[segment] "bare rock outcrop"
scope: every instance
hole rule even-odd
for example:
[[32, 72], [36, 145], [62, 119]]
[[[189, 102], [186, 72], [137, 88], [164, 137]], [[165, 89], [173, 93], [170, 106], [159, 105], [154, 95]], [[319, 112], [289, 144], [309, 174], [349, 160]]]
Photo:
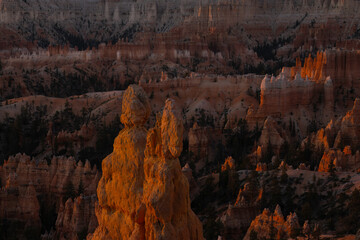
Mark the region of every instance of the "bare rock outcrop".
[[302, 147], [309, 145], [317, 149], [323, 149], [324, 151], [318, 170], [324, 172], [328, 172], [332, 167], [339, 171], [355, 171], [360, 168], [360, 156], [358, 151], [352, 151], [352, 149], [357, 149], [360, 144], [360, 99], [356, 99], [353, 107], [351, 111], [348, 111], [344, 117], [340, 118], [336, 121], [330, 121], [326, 128], [321, 129], [304, 140], [302, 144]]
[[279, 205], [278, 205], [272, 214], [269, 209], [264, 209], [262, 213], [255, 218], [252, 222], [243, 240], [249, 240], [251, 235], [256, 235], [258, 239], [270, 239], [275, 237], [277, 239], [287, 239], [295, 236], [300, 229], [300, 227], [296, 213], [290, 213], [287, 217], [285, 222], [285, 220]]
[[147, 96], [140, 86], [132, 85], [126, 91], [123, 98], [121, 121], [124, 125], [124, 129], [120, 131], [114, 142], [114, 148], [113, 152], [103, 160], [102, 165], [103, 175], [98, 185], [97, 192], [99, 203], [96, 214], [99, 224], [91, 239], [141, 239], [136, 230], [138, 227], [135, 218], [137, 212], [142, 205], [144, 173], [143, 162], [147, 131], [144, 126], [150, 115], [150, 105]]
[[[0, 217], [7, 220], [10, 224], [24, 225], [25, 231], [21, 230], [19, 234], [29, 234], [35, 237], [39, 237], [42, 226], [40, 219], [40, 211], [44, 214], [55, 214], [59, 211], [61, 212], [60, 206], [69, 197], [68, 194], [78, 194], [79, 188], [86, 195], [90, 195], [94, 194], [100, 175], [94, 165], [93, 169], [88, 161], [84, 165], [80, 160], [77, 164], [74, 158], [58, 157], [53, 157], [49, 165], [45, 159], [37, 161], [24, 154], [17, 154], [4, 162], [3, 166], [0, 166], [0, 178], [4, 187], [1, 191], [0, 196], [0, 204], [1, 208]], [[78, 215], [76, 222], [89, 223], [88, 215]], [[60, 234], [61, 229], [54, 230]], [[22, 238], [21, 235], [17, 235], [17, 238]], [[56, 213], [50, 213], [53, 209]]]
[[[5, 219], [1, 224], [1, 233], [0, 238], [5, 239], [24, 239], [27, 237], [32, 237], [37, 238], [40, 234], [41, 227], [40, 212], [40, 206], [35, 188], [31, 182], [26, 185], [20, 185], [16, 180], [16, 173], [13, 173], [8, 176], [6, 186], [0, 189], [0, 219]], [[18, 227], [22, 225], [22, 229]]]
[[200, 126], [196, 121], [191, 129], [190, 127], [188, 134], [189, 150], [195, 157], [199, 159], [196, 164], [196, 169], [193, 169], [198, 171], [205, 166], [207, 161], [212, 162], [215, 158], [216, 136], [219, 136], [220, 132], [217, 128], [206, 126]]
[[144, 219], [145, 227], [145, 239], [203, 239], [201, 223], [190, 207], [189, 186], [187, 179], [182, 173], [178, 157], [180, 156], [182, 149], [183, 128], [181, 118], [173, 100], [168, 99], [165, 104], [162, 117], [154, 128], [150, 129], [148, 133], [144, 165], [145, 178], [144, 187], [144, 202], [146, 210]]
[[202, 239], [202, 225], [190, 208], [189, 187], [188, 181], [182, 172], [178, 158], [182, 150], [182, 141], [183, 127], [172, 100], [167, 100], [161, 117], [158, 117], [155, 127], [147, 131], [144, 126], [150, 114], [150, 106], [147, 96], [141, 87], [132, 84], [125, 92], [123, 99], [121, 120], [125, 127], [115, 140], [113, 153], [103, 160], [103, 175], [98, 186], [98, 194], [99, 204], [95, 211], [100, 226], [87, 238], [91, 239]]
[[222, 172], [228, 170], [235, 170], [235, 161], [231, 156], [226, 158], [224, 163], [222, 164], [221, 169]]
[[182, 171], [185, 176], [188, 180], [189, 184], [190, 198], [192, 200], [197, 196], [200, 190], [200, 189], [197, 183], [194, 178], [191, 167], [190, 167], [188, 163], [186, 163], [184, 167], [183, 166]]
[[69, 198], [65, 204], [61, 204], [58, 214], [55, 226], [57, 231], [53, 233], [51, 231], [47, 238], [43, 237], [43, 239], [69, 239], [73, 240], [84, 239], [89, 232], [94, 232], [98, 224], [96, 218], [94, 208], [95, 210], [96, 195], [88, 196], [82, 195], [74, 199]]
[[229, 204], [228, 208], [220, 219], [224, 226], [225, 231], [224, 232], [225, 237], [231, 239], [239, 239], [244, 236], [252, 221], [260, 212], [260, 204], [262, 197], [263, 191], [255, 185], [250, 183], [246, 183], [242, 189], [240, 189], [234, 206]]
[[350, 146], [346, 146], [342, 151], [339, 149], [326, 149], [321, 159], [318, 170], [319, 172], [340, 171], [348, 171], [355, 170], [355, 171], [360, 168], [360, 155], [359, 151], [356, 151], [356, 153], [352, 154], [351, 148]]
[[277, 124], [273, 118], [271, 117], [267, 117], [267, 118], [264, 123], [264, 124], [259, 141], [259, 145], [260, 145], [262, 149], [268, 149], [269, 146], [273, 149], [274, 153], [279, 154], [281, 146], [284, 144], [284, 140], [279, 132], [278, 128]]

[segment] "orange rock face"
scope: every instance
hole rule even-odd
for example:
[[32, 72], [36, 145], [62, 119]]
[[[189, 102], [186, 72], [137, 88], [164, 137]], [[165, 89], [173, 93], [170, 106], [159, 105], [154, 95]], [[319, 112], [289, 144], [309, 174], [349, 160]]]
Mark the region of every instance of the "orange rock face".
[[143, 162], [147, 130], [143, 127], [150, 114], [150, 107], [148, 99], [144, 91], [139, 86], [131, 85], [125, 93], [123, 99], [121, 120], [125, 127], [115, 139], [113, 153], [103, 160], [102, 165], [103, 175], [98, 185], [97, 192], [100, 207], [96, 210], [99, 226], [93, 235], [93, 239], [141, 239], [138, 232], [134, 230], [138, 227], [134, 217], [142, 204], [142, 194], [144, 177]]
[[270, 239], [271, 233], [274, 228], [275, 232], [276, 239], [287, 239], [291, 237], [293, 232], [301, 228], [300, 227], [296, 213], [290, 213], [287, 217], [286, 222], [283, 216], [279, 205], [278, 204], [275, 210], [272, 214], [269, 209], [264, 209], [264, 211], [253, 220], [243, 240], [249, 240], [251, 232], [253, 232], [257, 235], [257, 239], [265, 238], [266, 239]]
[[258, 163], [256, 169], [256, 171], [262, 172], [263, 171], [267, 171], [268, 170], [267, 165], [266, 163]]
[[143, 126], [150, 114], [149, 102], [146, 94], [139, 86], [131, 85], [125, 92], [123, 99], [121, 120], [125, 127], [114, 141], [114, 152], [102, 161], [103, 175], [98, 186], [99, 205], [95, 211], [100, 225], [89, 238], [94, 239], [196, 239], [202, 239], [202, 227], [199, 220], [190, 208], [189, 187], [187, 179], [182, 173], [178, 157], [182, 150], [182, 139], [183, 129], [181, 121], [176, 111], [172, 100], [167, 100], [162, 116], [158, 120], [155, 127], [148, 132]]
[[202, 232], [202, 227], [200, 221], [190, 208], [189, 185], [186, 177], [182, 174], [180, 164], [178, 159], [182, 150], [182, 141], [183, 129], [180, 114], [176, 108], [173, 100], [168, 99], [165, 104], [162, 117], [153, 129], [150, 129], [148, 133], [144, 165], [145, 178], [144, 187], [144, 193], [145, 217], [144, 221], [145, 229], [145, 239], [153, 240], [158, 239], [203, 239]]
[[325, 151], [320, 162], [318, 170], [319, 172], [340, 171], [356, 171], [360, 166], [360, 155], [359, 151], [356, 151], [356, 153], [352, 154], [350, 146], [346, 146], [342, 152], [340, 149], [329, 149], [325, 150]]
[[231, 156], [227, 158], [226, 157], [224, 164], [222, 164], [221, 169], [221, 171], [231, 170], [235, 170], [235, 161]]
[[321, 129], [307, 138], [302, 142], [303, 148], [308, 141], [315, 148], [324, 150], [324, 152], [317, 171], [328, 172], [331, 168], [331, 166], [338, 171], [356, 171], [360, 166], [360, 156], [358, 151], [354, 152], [350, 149], [357, 149], [360, 143], [360, 100], [356, 99], [353, 107], [351, 111], [348, 111], [344, 117], [340, 118], [336, 121], [331, 120], [326, 127]]

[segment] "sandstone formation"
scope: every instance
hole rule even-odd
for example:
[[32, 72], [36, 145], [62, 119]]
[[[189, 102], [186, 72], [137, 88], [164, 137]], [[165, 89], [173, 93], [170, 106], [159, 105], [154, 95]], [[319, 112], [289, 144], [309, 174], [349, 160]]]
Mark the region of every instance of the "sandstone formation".
[[353, 155], [350, 146], [346, 146], [342, 152], [340, 149], [326, 149], [321, 159], [318, 169], [319, 172], [340, 171], [358, 171], [360, 168], [360, 155], [359, 151], [356, 151]]
[[[58, 157], [53, 157], [50, 165], [44, 160], [36, 162], [29, 157], [23, 154], [17, 154], [17, 155], [8, 159], [0, 169], [0, 178], [4, 187], [6, 185], [5, 181], [11, 176], [16, 179], [16, 184], [19, 186], [27, 186], [30, 182], [34, 187], [38, 195], [39, 194], [50, 194], [57, 198], [61, 198], [66, 191], [66, 186], [68, 182], [72, 183], [74, 189], [78, 189], [80, 184], [82, 184], [83, 190], [85, 195], [90, 195], [94, 193], [100, 176], [95, 165], [92, 169], [88, 160], [84, 165], [80, 160], [77, 164], [74, 158]], [[68, 199], [61, 199], [65, 201]]]
[[[313, 176], [328, 176], [324, 172], [335, 170], [336, 174], [355, 176], [360, 171], [359, 154], [360, 139], [359, 100], [353, 101], [360, 93], [360, 39], [360, 2], [356, 0], [263, 0], [259, 1], [209, 0], [205, 1], [185, 0], [121, 0], [45, 1], [0, 0], [0, 147], [0, 162], [17, 152], [25, 152], [33, 158], [19, 155], [8, 159], [0, 170], [1, 186], [5, 186], [0, 194], [0, 217], [11, 226], [1, 225], [1, 229], [9, 229], [2, 238], [10, 238], [7, 233], [14, 232], [14, 238], [23, 238], [25, 234], [37, 234], [46, 224], [48, 212], [58, 218], [48, 225], [42, 239], [80, 239], [97, 227], [95, 212], [100, 225], [90, 239], [203, 239], [201, 225], [189, 206], [192, 199], [197, 210], [207, 205], [215, 210], [216, 218], [200, 211], [208, 234], [213, 230], [219, 235], [218, 229], [209, 229], [207, 223], [220, 218], [224, 224], [226, 237], [241, 238], [259, 210], [260, 191], [245, 185], [239, 194], [235, 204], [228, 207], [222, 198], [213, 199], [225, 175], [217, 172], [224, 155], [237, 150], [227, 145], [228, 133], [235, 133], [241, 124], [248, 128], [249, 144], [245, 157], [236, 158], [237, 168], [256, 163], [256, 171], [271, 171], [279, 158], [293, 158], [283, 150], [295, 151], [293, 161], [304, 161], [295, 171], [283, 161], [279, 167], [293, 178], [305, 174], [305, 182]], [[285, 221], [278, 207], [273, 214], [266, 210], [251, 225], [248, 234], [274, 238], [271, 223], [276, 223], [277, 238], [289, 238], [298, 227], [296, 214]], [[100, 175], [90, 164], [74, 161], [90, 155], [94, 159], [106, 147], [104, 156], [112, 152], [103, 162], [104, 174], [98, 186]], [[248, 174], [235, 171], [235, 159], [227, 158], [221, 169], [241, 178]], [[116, 138], [113, 150], [106, 148], [118, 133], [110, 124], [113, 120], [120, 130], [119, 114], [125, 127]], [[301, 158], [302, 150], [323, 155], [315, 159]], [[183, 142], [189, 147], [180, 162], [189, 162], [181, 169], [179, 159]], [[318, 172], [313, 174], [305, 164], [312, 164], [321, 159]], [[269, 150], [273, 151], [272, 164], [260, 163]], [[42, 136], [35, 146], [27, 147], [35, 132]], [[144, 90], [133, 84], [125, 94], [121, 91], [131, 83], [138, 83]], [[297, 184], [296, 195], [302, 194], [304, 184]], [[170, 99], [163, 110], [163, 102], [169, 98], [176, 99], [177, 108]], [[58, 154], [75, 157], [53, 157], [51, 165], [45, 161]], [[94, 193], [97, 185], [99, 204], [95, 204]], [[35, 119], [33, 124], [24, 124], [29, 116]], [[293, 147], [304, 139], [299, 150]], [[304, 225], [305, 236], [309, 231], [309, 225]], [[359, 187], [355, 180], [352, 189]], [[203, 203], [196, 196], [204, 197]], [[68, 113], [71, 119], [63, 118]]]
[[95, 126], [91, 125], [85, 125], [87, 124], [82, 125], [80, 129], [76, 131], [72, 132], [68, 132], [63, 130], [59, 132], [56, 136], [54, 136], [52, 128], [52, 123], [50, 127], [49, 125], [49, 130], [47, 136], [47, 142], [51, 149], [55, 149], [55, 144], [56, 146], [57, 151], [67, 150], [66, 149], [66, 148], [69, 142], [71, 142], [73, 147], [73, 151], [78, 152], [85, 146], [88, 147], [94, 147], [96, 144], [96, 131]]
[[24, 186], [18, 185], [16, 177], [16, 173], [11, 173], [8, 177], [6, 184], [0, 191], [0, 218], [4, 220], [1, 224], [1, 238], [6, 239], [25, 239], [28, 237], [37, 238], [40, 234], [41, 229], [40, 210], [40, 206], [35, 188], [31, 182]]
[[138, 221], [144, 221], [145, 227], [145, 239], [203, 239], [201, 223], [197, 217], [192, 211], [190, 206], [189, 189], [189, 185], [186, 177], [182, 174], [180, 164], [178, 159], [182, 150], [182, 144], [183, 128], [180, 113], [176, 108], [174, 100], [168, 99], [165, 104], [163, 112], [162, 118], [158, 120], [155, 127], [149, 130], [147, 138], [147, 144], [145, 154], [144, 167], [145, 177], [143, 195], [145, 207], [145, 217], [143, 220], [139, 219]]
[[187, 179], [189, 183], [189, 189], [190, 199], [192, 200], [196, 197], [199, 192], [199, 187], [193, 175], [192, 170], [187, 162], [184, 167], [182, 169], [182, 173], [184, 174]]
[[342, 171], [357, 171], [360, 166], [358, 150], [354, 153], [352, 149], [357, 149], [359, 145], [360, 133], [360, 118], [359, 114], [360, 108], [360, 103], [359, 99], [355, 99], [352, 110], [347, 112], [345, 116], [339, 118], [335, 121], [331, 120], [326, 127], [319, 130], [308, 137], [303, 141], [302, 145], [303, 149], [307, 144], [314, 149], [324, 151], [318, 170], [321, 171], [326, 172], [333, 168], [333, 170]]
[[243, 240], [249, 240], [251, 234], [256, 234], [257, 238], [271, 239], [272, 234], [276, 239], [281, 239], [285, 238], [287, 239], [293, 237], [296, 231], [300, 230], [300, 227], [296, 213], [291, 213], [286, 217], [286, 222], [279, 206], [278, 204], [273, 214], [269, 209], [264, 209], [264, 211], [253, 220]]
[[103, 174], [98, 186], [98, 192], [99, 206], [96, 211], [99, 224], [93, 235], [89, 236], [90, 239], [202, 239], [202, 225], [190, 208], [189, 187], [188, 181], [181, 171], [178, 158], [182, 150], [182, 141], [183, 127], [177, 111], [172, 100], [167, 100], [162, 115], [158, 117], [155, 127], [148, 131], [143, 127], [150, 114], [150, 108], [147, 96], [140, 86], [132, 85], [125, 92], [123, 99], [121, 120], [125, 127], [119, 134], [114, 143], [114, 152], [105, 159], [102, 164]]
[[228, 170], [235, 170], [235, 161], [231, 156], [226, 158], [224, 163], [222, 164], [221, 169], [222, 172]]
[[259, 189], [255, 186], [247, 182], [239, 192], [236, 201], [234, 205], [229, 205], [225, 213], [221, 218], [221, 222], [223, 223], [225, 230], [224, 237], [231, 239], [238, 239], [244, 236], [252, 221], [260, 212], [260, 204], [262, 197], [262, 189]]
[[139, 230], [140, 226], [135, 220], [136, 214], [142, 205], [143, 186], [144, 178], [144, 152], [146, 144], [146, 138], [147, 130], [143, 127], [150, 114], [150, 107], [148, 99], [145, 93], [139, 86], [131, 85], [124, 94], [122, 107], [121, 122], [125, 125], [124, 129], [120, 131], [114, 142], [114, 149], [113, 153], [103, 160], [102, 165], [103, 174], [98, 185], [97, 192], [99, 202], [99, 206], [96, 210], [96, 215], [100, 226], [94, 232], [92, 239], [141, 239]]
[[58, 213], [57, 219], [55, 225], [56, 230], [49, 233], [46, 233], [41, 236], [41, 240], [62, 239], [67, 239], [72, 240], [85, 239], [87, 234], [94, 232], [98, 224], [96, 218], [94, 208], [95, 210], [96, 197], [95, 195], [87, 196], [82, 195], [74, 199], [69, 198], [65, 204], [61, 203]]
[[[94, 194], [99, 178], [99, 174], [95, 166], [91, 168], [90, 163], [86, 161], [85, 166], [80, 160], [77, 164], [73, 158], [57, 157], [53, 157], [50, 164], [43, 160], [37, 162], [26, 155], [19, 154], [6, 160], [0, 168], [0, 173], [1, 185], [5, 187], [1, 190], [0, 199], [1, 210], [0, 214], [3, 219], [7, 219], [9, 226], [2, 226], [11, 231], [16, 228], [19, 232], [19, 227], [13, 228], [14, 224], [19, 225], [23, 225], [26, 231], [21, 230], [18, 235], [14, 234], [8, 235], [9, 238], [13, 236], [19, 238], [23, 238], [25, 233], [35, 237], [39, 237], [42, 224], [40, 220], [40, 211], [44, 214], [54, 214], [50, 211], [61, 212], [61, 205], [67, 200], [66, 196], [71, 192], [76, 195], [81, 187], [82, 193], [88, 196]], [[79, 215], [76, 221], [85, 226], [90, 220], [87, 215]], [[3, 232], [5, 239], [8, 231]], [[88, 208], [89, 213], [93, 210]]]
[[196, 121], [188, 132], [189, 150], [194, 156], [198, 161], [196, 161], [196, 170], [202, 169], [206, 164], [206, 162], [211, 162], [215, 161], [214, 156], [217, 142], [220, 141], [214, 137], [220, 133], [219, 129], [215, 128], [211, 126], [200, 126]]
[[280, 151], [281, 146], [284, 144], [284, 140], [281, 136], [278, 130], [279, 128], [277, 124], [272, 117], [268, 117], [265, 121], [264, 124], [259, 141], [259, 147], [260, 145], [262, 149], [268, 149], [268, 146], [272, 148], [274, 153], [278, 155]]

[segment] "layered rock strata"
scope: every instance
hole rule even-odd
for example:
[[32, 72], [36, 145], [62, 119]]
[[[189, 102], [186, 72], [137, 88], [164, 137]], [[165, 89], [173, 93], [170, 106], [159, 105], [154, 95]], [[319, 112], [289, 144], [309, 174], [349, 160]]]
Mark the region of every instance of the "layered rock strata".
[[[6, 220], [6, 224], [1, 226], [8, 230], [1, 232], [1, 237], [6, 238], [12, 236], [21, 239], [27, 234], [37, 238], [40, 236], [40, 232], [43, 223], [40, 219], [41, 214], [48, 216], [62, 212], [61, 206], [70, 196], [79, 194], [80, 188], [84, 195], [89, 196], [94, 194], [100, 175], [94, 165], [93, 169], [88, 161], [84, 164], [80, 161], [77, 163], [74, 158], [58, 157], [53, 157], [49, 165], [46, 160], [37, 161], [24, 154], [19, 154], [6, 160], [0, 168], [0, 176], [2, 188], [0, 195], [0, 217]], [[76, 210], [80, 215], [76, 217], [76, 221], [85, 226], [87, 226], [90, 220], [86, 214], [82, 214], [81, 210]], [[76, 234], [83, 230], [76, 229], [73, 233]], [[89, 206], [88, 211], [90, 215], [91, 210]], [[13, 231], [10, 236], [8, 231]], [[24, 228], [19, 228], [19, 226], [24, 226]], [[62, 229], [58, 229], [56, 225], [56, 231]], [[85, 228], [90, 230], [92, 228]]]

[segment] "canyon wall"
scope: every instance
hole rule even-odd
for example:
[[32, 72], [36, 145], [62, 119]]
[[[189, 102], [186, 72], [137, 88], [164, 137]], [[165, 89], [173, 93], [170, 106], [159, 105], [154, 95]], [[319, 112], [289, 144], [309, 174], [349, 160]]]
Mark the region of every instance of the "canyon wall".
[[[52, 158], [49, 165], [46, 160], [36, 161], [25, 155], [18, 154], [6, 160], [0, 168], [1, 189], [0, 198], [1, 208], [0, 215], [2, 219], [7, 219], [2, 224], [2, 237], [11, 239], [14, 238], [23, 239], [28, 235], [31, 237], [39, 238], [41, 229], [48, 227], [43, 224], [52, 224], [48, 221], [56, 220], [50, 216], [55, 216], [62, 211], [63, 205], [72, 195], [83, 194], [87, 196], [94, 195], [95, 191], [100, 175], [95, 166], [91, 168], [89, 161], [84, 164], [80, 161], [77, 163], [73, 158], [57, 157]], [[85, 225], [91, 220], [85, 215], [80, 215], [76, 221], [81, 222]], [[93, 210], [89, 207], [89, 214]], [[18, 227], [24, 225], [24, 229]], [[75, 229], [79, 231], [83, 231], [83, 229]], [[73, 234], [78, 233], [74, 230]]]

